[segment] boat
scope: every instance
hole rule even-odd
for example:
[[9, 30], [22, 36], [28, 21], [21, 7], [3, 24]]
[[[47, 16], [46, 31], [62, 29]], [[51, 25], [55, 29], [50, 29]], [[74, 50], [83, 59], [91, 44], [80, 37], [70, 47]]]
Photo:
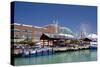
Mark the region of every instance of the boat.
[[97, 42], [90, 42], [90, 47], [88, 48], [93, 49], [97, 49]]
[[41, 56], [42, 54], [42, 50], [43, 49], [39, 48], [37, 49], [36, 50], [36, 56]]
[[29, 50], [25, 49], [24, 48], [22, 55], [22, 57], [29, 57]]
[[48, 47], [48, 51], [49, 55], [53, 54], [54, 52], [52, 48]]
[[22, 50], [18, 48], [16, 49], [14, 49], [13, 56], [16, 57], [21, 57], [22, 55]]
[[16, 48], [14, 51], [14, 56], [18, 57], [16, 56], [21, 57], [30, 57], [39, 56], [50, 55], [54, 53], [52, 48], [47, 46], [43, 46], [43, 47], [36, 45], [34, 46], [33, 46], [30, 48]]
[[36, 50], [31, 49], [29, 54], [30, 56], [31, 57], [36, 56]]
[[48, 49], [44, 47], [43, 49], [42, 47], [42, 55], [48, 55], [49, 51], [48, 53]]

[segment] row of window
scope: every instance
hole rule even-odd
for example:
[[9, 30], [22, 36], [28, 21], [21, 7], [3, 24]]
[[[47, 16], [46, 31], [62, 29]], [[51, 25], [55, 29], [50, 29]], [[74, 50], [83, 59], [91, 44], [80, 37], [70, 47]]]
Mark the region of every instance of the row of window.
[[25, 32], [32, 33], [32, 30], [25, 30], [15, 29], [11, 29], [12, 32]]
[[18, 35], [14, 35], [14, 39], [32, 39], [32, 35], [21, 35], [23, 36]]

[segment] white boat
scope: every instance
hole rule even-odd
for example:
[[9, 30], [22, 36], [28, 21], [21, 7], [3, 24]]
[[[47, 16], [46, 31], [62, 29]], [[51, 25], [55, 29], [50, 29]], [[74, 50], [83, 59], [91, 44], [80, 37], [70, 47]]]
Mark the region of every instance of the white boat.
[[90, 42], [90, 49], [97, 49], [97, 42]]
[[30, 50], [30, 54], [35, 54], [36, 52], [36, 50]]
[[25, 49], [24, 50], [22, 54], [23, 57], [28, 57], [29, 55], [29, 51]]

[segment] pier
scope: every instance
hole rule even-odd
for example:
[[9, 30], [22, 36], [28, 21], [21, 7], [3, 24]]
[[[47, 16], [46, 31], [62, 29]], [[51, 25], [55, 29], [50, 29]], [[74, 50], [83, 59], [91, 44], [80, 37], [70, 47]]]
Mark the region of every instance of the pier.
[[13, 55], [16, 57], [30, 57], [39, 56], [50, 55], [54, 54], [58, 52], [63, 52], [72, 51], [76, 51], [81, 50], [90, 49], [89, 46], [90, 45], [87, 45], [83, 46], [85, 45], [81, 46], [77, 46], [75, 43], [74, 46], [69, 46], [71, 47], [65, 46], [61, 47], [61, 46], [52, 47], [48, 46], [50, 47], [45, 46], [36, 48], [34, 47], [36, 49], [30, 48], [25, 48], [24, 46], [24, 50], [21, 46], [21, 48], [15, 48], [14, 51]]

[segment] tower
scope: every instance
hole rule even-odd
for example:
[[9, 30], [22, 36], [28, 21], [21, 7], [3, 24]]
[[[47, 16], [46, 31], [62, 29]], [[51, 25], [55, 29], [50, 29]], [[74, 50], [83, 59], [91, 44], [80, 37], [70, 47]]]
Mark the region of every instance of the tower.
[[55, 30], [56, 35], [58, 32], [58, 20], [53, 20], [53, 25], [54, 23], [56, 30], [55, 28], [56, 32]]

